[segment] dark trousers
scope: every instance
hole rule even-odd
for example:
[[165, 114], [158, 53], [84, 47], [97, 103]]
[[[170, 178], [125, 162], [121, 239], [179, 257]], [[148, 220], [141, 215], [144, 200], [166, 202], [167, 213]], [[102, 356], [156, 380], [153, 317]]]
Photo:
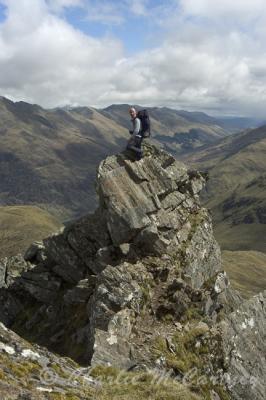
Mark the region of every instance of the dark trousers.
[[127, 149], [133, 150], [135, 153], [137, 161], [141, 159], [143, 154], [142, 155], [142, 150], [141, 146], [143, 138], [142, 136], [138, 135], [133, 135], [129, 140], [127, 145]]

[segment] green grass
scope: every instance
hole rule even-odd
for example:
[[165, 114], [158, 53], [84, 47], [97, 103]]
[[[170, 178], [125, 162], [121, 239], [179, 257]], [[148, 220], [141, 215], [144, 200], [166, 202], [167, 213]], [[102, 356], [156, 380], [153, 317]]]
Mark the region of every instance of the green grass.
[[0, 207], [0, 258], [15, 255], [21, 252], [23, 253], [33, 241], [40, 240], [54, 232], [60, 229], [61, 225], [55, 218], [47, 212], [35, 206], [7, 206], [3, 207]]
[[221, 222], [216, 225], [214, 229], [214, 234], [223, 251], [224, 250], [239, 251], [246, 251], [253, 250], [261, 252], [266, 252], [266, 225], [257, 223], [253, 224], [241, 224], [233, 226], [224, 222]]
[[248, 298], [266, 289], [266, 254], [254, 251], [222, 251], [222, 257], [223, 267], [229, 275], [230, 281], [233, 287], [239, 291], [244, 298]]
[[112, 367], [97, 366], [92, 371], [91, 375], [103, 382], [103, 386], [95, 395], [95, 400], [175, 400], [196, 400], [205, 399], [201, 395], [197, 395], [187, 386], [181, 384], [168, 376], [164, 381], [160, 375], [153, 374], [146, 372], [124, 372]]
[[228, 137], [200, 151], [196, 152], [187, 161], [195, 167], [209, 172], [209, 180], [207, 184], [206, 191], [202, 193], [202, 200], [205, 206], [211, 210], [213, 217], [216, 237], [222, 248], [229, 250], [254, 250], [266, 252], [266, 242], [265, 238], [266, 232], [266, 156], [266, 126], [260, 128]]

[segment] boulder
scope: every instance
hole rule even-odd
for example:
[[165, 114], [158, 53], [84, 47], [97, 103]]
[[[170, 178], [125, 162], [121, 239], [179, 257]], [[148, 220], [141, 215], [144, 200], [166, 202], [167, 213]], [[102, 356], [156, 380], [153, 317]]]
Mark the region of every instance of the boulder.
[[220, 324], [221, 331], [222, 345], [224, 355], [226, 371], [224, 379], [229, 390], [234, 400], [247, 400], [251, 399], [262, 400], [266, 398], [266, 388], [265, 384], [266, 380], [266, 331], [265, 327], [266, 315], [266, 291], [265, 291], [245, 302], [235, 311], [227, 316]]
[[[231, 287], [228, 277], [221, 269], [220, 249], [213, 235], [211, 216], [199, 203], [199, 193], [205, 182], [206, 175], [190, 170], [167, 153], [151, 145], [144, 145], [144, 158], [139, 161], [131, 161], [124, 152], [110, 156], [101, 162], [97, 171], [96, 186], [99, 197], [99, 206], [95, 213], [82, 217], [70, 224], [61, 232], [45, 239], [42, 245], [32, 245], [24, 256], [0, 262], [0, 319], [26, 338], [45, 346], [51, 351], [70, 357], [87, 366], [101, 364], [126, 369], [147, 367], [152, 368], [160, 367], [181, 379], [196, 365], [199, 372], [207, 379], [228, 374], [228, 381], [221, 381], [222, 388], [205, 384], [209, 391], [205, 398], [218, 398], [226, 386], [233, 399], [248, 399], [251, 392], [231, 383], [243, 373], [246, 377], [254, 373], [258, 379], [258, 389], [254, 389], [258, 400], [262, 399], [262, 383], [265, 379], [262, 365], [265, 361], [262, 355], [265, 325], [264, 296], [244, 304], [241, 298]], [[239, 353], [242, 361], [237, 364]]]

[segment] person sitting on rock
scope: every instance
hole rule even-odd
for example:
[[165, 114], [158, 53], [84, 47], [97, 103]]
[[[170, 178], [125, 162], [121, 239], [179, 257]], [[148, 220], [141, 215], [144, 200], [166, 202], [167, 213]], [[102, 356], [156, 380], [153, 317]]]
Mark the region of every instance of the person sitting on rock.
[[140, 133], [141, 131], [141, 122], [139, 118], [137, 116], [137, 112], [135, 108], [134, 107], [130, 107], [129, 112], [133, 128], [134, 129], [129, 131], [130, 135], [131, 133], [131, 137], [129, 140], [127, 145], [127, 149], [135, 151], [136, 159], [139, 160], [142, 158], [142, 152], [141, 145], [143, 137]]

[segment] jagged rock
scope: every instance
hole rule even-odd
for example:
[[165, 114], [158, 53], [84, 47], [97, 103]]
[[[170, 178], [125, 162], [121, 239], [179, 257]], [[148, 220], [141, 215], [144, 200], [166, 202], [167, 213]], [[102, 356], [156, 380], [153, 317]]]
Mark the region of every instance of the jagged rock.
[[208, 296], [205, 305], [205, 310], [206, 314], [212, 316], [213, 320], [215, 321], [219, 312], [222, 310], [227, 313], [231, 313], [232, 311], [240, 306], [243, 300], [237, 292], [231, 288], [229, 279], [225, 271], [220, 271], [207, 285], [207, 290]]
[[63, 234], [58, 234], [60, 235], [55, 235], [44, 240], [45, 247], [48, 257], [54, 265], [52, 267], [53, 271], [67, 282], [72, 283], [76, 283], [85, 277], [85, 273], [86, 267], [80, 258], [73, 250], [69, 245], [67, 241], [64, 239]]
[[8, 287], [11, 286], [14, 281], [25, 271], [34, 267], [29, 263], [25, 261], [21, 254], [14, 256], [0, 260], [0, 288]]
[[79, 281], [77, 285], [74, 288], [67, 291], [64, 296], [64, 301], [67, 305], [83, 303], [86, 303], [92, 294], [95, 287], [96, 281], [96, 277], [92, 276], [91, 275], [90, 279], [86, 279]]
[[[97, 174], [97, 191], [99, 195], [99, 207], [94, 214], [83, 217], [67, 226], [64, 231], [45, 239], [43, 243], [44, 248], [31, 248], [25, 256], [31, 263], [20, 258], [13, 260], [14, 268], [11, 273], [10, 260], [0, 263], [0, 283], [1, 320], [27, 337], [34, 336], [34, 340], [61, 354], [67, 355], [86, 365], [104, 364], [129, 369], [135, 365], [158, 366], [167, 368], [179, 377], [195, 362], [204, 374], [216, 373], [218, 368], [225, 372], [219, 329], [225, 329], [224, 336], [229, 338], [232, 330], [230, 317], [218, 330], [216, 323], [240, 306], [242, 300], [232, 289], [226, 276], [221, 269], [220, 249], [213, 236], [211, 219], [207, 211], [200, 206], [198, 194], [206, 180], [202, 173], [191, 171], [167, 153], [150, 145], [142, 160], [135, 162], [128, 159], [124, 153], [108, 157], [100, 164]], [[251, 355], [251, 350], [244, 354], [244, 366]], [[232, 366], [232, 377], [241, 371]], [[188, 353], [190, 356], [180, 362], [179, 358]], [[245, 305], [249, 316], [253, 309]], [[253, 359], [259, 359], [255, 350]], [[180, 345], [175, 345], [177, 335]], [[225, 355], [228, 347], [224, 341]], [[261, 320], [260, 333], [264, 326]], [[185, 347], [178, 353], [179, 346]], [[204, 360], [200, 364], [199, 356]], [[216, 389], [212, 388], [215, 397]]]
[[89, 375], [87, 370], [81, 368], [71, 360], [66, 358], [60, 357], [35, 344], [33, 345], [20, 337], [0, 323], [0, 388], [1, 398], [14, 400], [23, 399], [32, 399], [47, 400], [47, 393], [51, 393], [51, 396], [59, 396], [63, 398], [67, 398], [69, 394], [79, 399], [91, 398], [85, 394], [91, 391], [97, 384], [96, 380]]
[[245, 302], [234, 312], [228, 316], [220, 323], [221, 329], [222, 347], [224, 354], [224, 358], [226, 361], [226, 373], [225, 377], [226, 383], [234, 400], [247, 400], [251, 399], [262, 400], [266, 398], [266, 388], [265, 384], [266, 380], [266, 331], [265, 327], [266, 313], [266, 291], [265, 291]]
[[[191, 294], [177, 288], [175, 294], [170, 297], [162, 291], [161, 297], [165, 304], [155, 297], [150, 307], [161, 319], [169, 311], [176, 319], [184, 315], [195, 299], [198, 307], [203, 307], [194, 288], [199, 288], [220, 270], [220, 255], [218, 246], [213, 237], [210, 218], [206, 210], [202, 209], [199, 203], [198, 194], [206, 179], [199, 172], [188, 172], [184, 165], [165, 152], [150, 145], [145, 157], [139, 162], [130, 161], [124, 153], [108, 157], [100, 164], [97, 174], [97, 188], [100, 206], [94, 214], [83, 217], [66, 227], [64, 231], [45, 239], [42, 246], [34, 245], [27, 251], [25, 257], [36, 263], [40, 250], [44, 256], [18, 279], [19, 289], [42, 303], [49, 305], [58, 312], [55, 324], [51, 319], [51, 314], [43, 313], [43, 323], [56, 339], [57, 346], [67, 347], [63, 342], [75, 337], [75, 329], [85, 335], [89, 328], [91, 338], [87, 338], [87, 344], [82, 356], [87, 358], [88, 363], [93, 355], [92, 345], [96, 331], [106, 333], [111, 319], [125, 307], [131, 309], [134, 302], [141, 308], [141, 294], [147, 290], [147, 283], [141, 283], [143, 287], [139, 288], [139, 277], [132, 278], [128, 271], [139, 269], [139, 275], [149, 276], [148, 281], [155, 279], [158, 285], [164, 282], [168, 286], [181, 275], [192, 277], [186, 285], [191, 287]], [[122, 300], [126, 298], [127, 278], [130, 291], [134, 285], [139, 289], [132, 292], [131, 306], [126, 306]], [[88, 300], [87, 312], [84, 308], [78, 321], [74, 322], [73, 307], [79, 307]], [[149, 256], [155, 256], [154, 268], [148, 263], [137, 267], [136, 261]], [[71, 334], [67, 328], [64, 333], [64, 326], [70, 316], [73, 326]], [[93, 275], [98, 275], [95, 290], [91, 284]], [[124, 287], [120, 298], [116, 287]], [[53, 305], [62, 298], [64, 306]], [[16, 312], [10, 313], [10, 325]], [[76, 343], [68, 344], [68, 348], [74, 348]], [[34, 313], [40, 316], [37, 305]], [[103, 281], [109, 283], [104, 289]], [[33, 330], [34, 319], [30, 318]], [[40, 335], [42, 343], [44, 333]]]
[[34, 262], [35, 259], [38, 262], [44, 261], [45, 259], [45, 255], [44, 257], [43, 251], [45, 248], [42, 242], [36, 241], [34, 241], [26, 251], [24, 255], [24, 260], [27, 261]]
[[131, 332], [131, 319], [140, 311], [143, 292], [140, 285], [144, 282], [148, 275], [141, 264], [130, 265], [126, 262], [116, 267], [108, 266], [97, 278], [97, 284], [96, 289], [88, 304], [88, 309], [90, 317], [91, 341], [90, 346], [91, 360], [92, 364], [108, 362], [108, 357], [110, 362], [116, 366], [125, 367], [129, 367], [132, 363], [132, 359], [130, 362], [130, 343], [128, 339]]
[[[160, 224], [154, 224], [158, 212], [163, 209], [160, 199], [162, 200], [171, 193], [178, 192], [178, 182], [188, 179], [185, 166], [170, 156], [166, 157], [161, 151], [161, 157], [148, 157], [137, 163], [131, 162], [120, 156], [119, 157], [113, 156], [108, 158], [100, 164], [98, 171], [97, 182], [98, 192], [106, 210], [105, 212], [108, 230], [114, 244], [117, 245], [132, 241], [140, 232], [146, 228], [145, 232], [152, 232], [159, 237], [164, 235], [159, 235], [156, 231]], [[172, 203], [174, 207], [181, 202], [182, 195], [181, 192], [177, 198], [172, 197]], [[169, 207], [169, 203], [165, 202], [164, 207]]]
[[188, 234], [194, 233], [190, 241], [188, 241], [188, 245], [183, 252], [183, 261], [185, 273], [191, 277], [191, 285], [195, 288], [200, 288], [203, 284], [205, 282], [221, 270], [221, 256], [220, 249], [213, 235], [211, 219], [205, 209], [202, 212], [196, 216], [190, 229]]
[[18, 284], [26, 291], [30, 293], [33, 297], [40, 301], [48, 304], [52, 303], [57, 299], [59, 290], [61, 286], [61, 280], [52, 275], [51, 272], [46, 270], [42, 267], [38, 267], [30, 271], [26, 271], [21, 274], [21, 278], [18, 280]]
[[228, 288], [229, 284], [229, 280], [225, 271], [218, 273], [214, 284], [214, 288], [213, 289], [215, 293], [219, 294], [223, 292]]

